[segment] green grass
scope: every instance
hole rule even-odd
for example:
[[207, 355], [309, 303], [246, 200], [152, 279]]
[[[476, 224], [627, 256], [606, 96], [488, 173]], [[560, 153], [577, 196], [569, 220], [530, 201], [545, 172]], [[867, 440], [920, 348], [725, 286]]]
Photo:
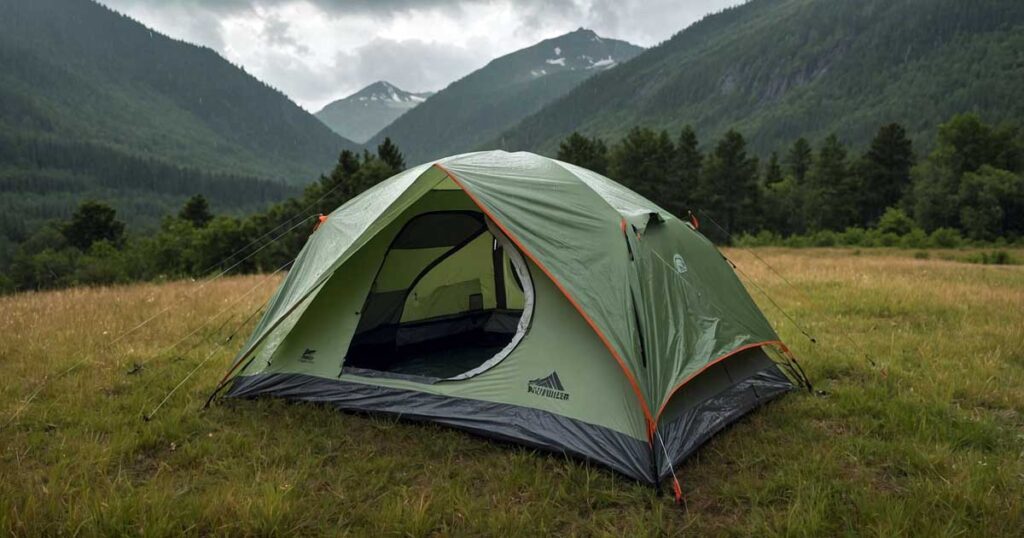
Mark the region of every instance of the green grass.
[[[263, 278], [242, 277], [219, 281], [183, 299], [198, 284], [186, 283], [69, 290], [0, 298], [0, 424], [20, 413], [0, 434], [0, 533], [16, 535], [429, 535], [797, 535], [1021, 536], [1024, 532], [1024, 267], [970, 264], [904, 251], [759, 249], [758, 253], [804, 291], [793, 290], [742, 249], [726, 254], [820, 341], [812, 345], [753, 287], [752, 292], [824, 395], [794, 393], [757, 411], [712, 440], [680, 468], [687, 509], [674, 505], [668, 490], [657, 492], [596, 466], [483, 439], [447, 428], [277, 401], [231, 401], [200, 412], [200, 406], [231, 358], [223, 348], [148, 423], [140, 419], [228, 333], [272, 291], [272, 281], [230, 311], [236, 316], [221, 331], [199, 331], [206, 341], [181, 358], [165, 352], [133, 376], [125, 372], [192, 330]], [[105, 351], [112, 336], [175, 303], [177, 309]], [[89, 361], [66, 376], [53, 378], [32, 402], [23, 404], [40, 379], [84, 359]]]

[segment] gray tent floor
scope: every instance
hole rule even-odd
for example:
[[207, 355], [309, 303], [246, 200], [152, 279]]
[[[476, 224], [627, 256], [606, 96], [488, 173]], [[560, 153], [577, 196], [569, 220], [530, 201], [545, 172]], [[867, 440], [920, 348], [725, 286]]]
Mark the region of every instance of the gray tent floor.
[[471, 347], [440, 349], [426, 351], [402, 360], [390, 366], [387, 371], [407, 375], [411, 375], [442, 379], [455, 376], [475, 368], [499, 352], [504, 346], [493, 346], [481, 347], [475, 346]]

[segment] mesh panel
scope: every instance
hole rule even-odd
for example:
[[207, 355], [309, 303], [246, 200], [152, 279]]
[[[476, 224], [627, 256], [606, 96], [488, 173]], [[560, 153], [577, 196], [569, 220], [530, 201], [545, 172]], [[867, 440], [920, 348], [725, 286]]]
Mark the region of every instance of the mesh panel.
[[385, 263], [381, 267], [372, 287], [372, 293], [379, 293], [409, 289], [419, 275], [432, 263], [449, 253], [452, 247], [441, 247], [410, 250], [393, 250], [388, 253]]
[[[460, 210], [424, 213], [409, 220], [392, 241], [376, 274], [345, 359], [345, 368], [384, 375], [419, 376], [426, 380], [461, 379], [485, 370], [505, 357], [525, 333], [529, 317], [524, 315], [525, 306], [534, 304], [525, 297], [516, 271], [526, 271], [520, 256], [514, 267], [506, 249], [515, 248], [494, 229], [490, 229], [482, 214], [475, 211]], [[498, 302], [499, 289], [503, 300]]]
[[462, 211], [455, 211], [430, 213], [420, 215], [409, 221], [392, 244], [391, 250], [435, 248], [440, 247], [451, 247], [459, 244], [482, 231], [485, 227], [482, 214], [476, 212]]
[[401, 318], [402, 322], [419, 320], [473, 310], [471, 303], [472, 295], [480, 295], [482, 300], [479, 308], [492, 309], [496, 307], [495, 294], [495, 285], [492, 273], [492, 261], [490, 257], [493, 239], [489, 233], [480, 235], [469, 244], [443, 260], [424, 275], [410, 292]]
[[363, 309], [363, 315], [355, 333], [363, 333], [381, 326], [399, 323], [405, 302], [411, 289], [436, 266], [484, 233], [486, 229], [482, 214], [471, 211], [444, 211], [421, 214], [410, 219], [394, 239], [375, 278]]

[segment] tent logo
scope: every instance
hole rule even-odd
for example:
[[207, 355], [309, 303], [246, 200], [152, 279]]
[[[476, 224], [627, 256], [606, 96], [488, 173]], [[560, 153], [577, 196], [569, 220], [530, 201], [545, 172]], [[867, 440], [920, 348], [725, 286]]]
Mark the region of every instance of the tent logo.
[[569, 394], [565, 389], [561, 382], [557, 373], [553, 371], [549, 376], [528, 381], [527, 392], [550, 398], [561, 400], [569, 400]]
[[313, 362], [316, 351], [315, 349], [306, 348], [299, 360], [302, 362], [306, 362], [309, 363]]
[[687, 270], [687, 266], [682, 256], [678, 253], [674, 255], [673, 260], [676, 272], [683, 275]]

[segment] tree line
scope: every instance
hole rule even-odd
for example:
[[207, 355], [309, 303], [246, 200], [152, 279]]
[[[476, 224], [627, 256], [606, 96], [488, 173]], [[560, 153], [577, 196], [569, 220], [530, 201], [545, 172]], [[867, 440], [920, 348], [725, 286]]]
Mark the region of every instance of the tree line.
[[749, 153], [744, 135], [731, 129], [703, 152], [696, 132], [687, 125], [675, 139], [667, 132], [634, 126], [620, 142], [610, 147], [603, 139], [573, 133], [559, 144], [558, 159], [600, 172], [630, 187], [681, 217], [691, 211], [709, 217], [729, 238], [759, 233], [780, 238], [828, 232], [862, 236], [883, 226], [885, 233], [940, 234], [944, 245], [959, 243], [958, 237], [971, 241], [1016, 240], [1024, 231], [1024, 143], [1017, 125], [988, 125], [972, 114], [957, 115], [938, 128], [933, 152], [919, 159], [904, 126], [894, 123], [881, 126], [864, 152], [857, 155], [833, 133], [814, 145], [803, 137], [763, 160]]
[[[1024, 145], [1017, 127], [988, 125], [972, 115], [957, 115], [938, 129], [933, 151], [919, 159], [903, 125], [883, 124], [869, 146], [858, 155], [832, 134], [815, 145], [802, 138], [763, 160], [749, 152], [743, 135], [731, 129], [704, 151], [694, 130], [686, 126], [675, 140], [666, 132], [637, 127], [615, 145], [574, 133], [559, 144], [558, 158], [606, 175], [630, 187], [680, 217], [695, 212], [706, 235], [720, 242], [737, 240], [747, 244], [847, 244], [871, 246], [954, 247], [971, 243], [1018, 241], [1024, 231]], [[332, 171], [304, 189], [303, 193], [248, 216], [215, 215], [204, 195], [192, 196], [177, 214], [165, 216], [156, 233], [131, 235], [112, 207], [96, 201], [83, 202], [69, 219], [40, 226], [18, 246], [12, 262], [0, 277], [0, 290], [8, 291], [204, 276], [227, 270], [240, 273], [272, 271], [292, 261], [310, 235], [317, 215], [326, 214], [364, 190], [406, 168], [401, 151], [388, 138], [372, 152], [342, 151]]]
[[360, 154], [348, 150], [342, 151], [332, 172], [307, 186], [301, 194], [247, 216], [214, 215], [207, 198], [201, 194], [191, 197], [176, 214], [164, 216], [156, 232], [149, 234], [129, 234], [126, 226], [108, 204], [91, 200], [82, 202], [68, 220], [52, 220], [41, 226], [17, 247], [13, 260], [0, 276], [0, 291], [36, 290], [87, 284], [108, 284], [144, 280], [155, 280], [206, 276], [228, 270], [233, 273], [269, 272], [283, 266], [296, 256], [310, 234], [319, 214], [327, 214], [358, 193], [404, 169], [404, 156], [390, 140], [385, 140], [374, 153], [365, 150]]
[[180, 166], [158, 159], [126, 153], [122, 150], [101, 144], [73, 141], [53, 137], [7, 136], [0, 126], [0, 271], [10, 263], [17, 246], [48, 220], [67, 217], [82, 199], [103, 199], [118, 207], [121, 217], [136, 229], [155, 230], [164, 214], [172, 211], [191, 195], [201, 192], [224, 213], [247, 214], [301, 192], [301, 187], [243, 175], [221, 173]]

